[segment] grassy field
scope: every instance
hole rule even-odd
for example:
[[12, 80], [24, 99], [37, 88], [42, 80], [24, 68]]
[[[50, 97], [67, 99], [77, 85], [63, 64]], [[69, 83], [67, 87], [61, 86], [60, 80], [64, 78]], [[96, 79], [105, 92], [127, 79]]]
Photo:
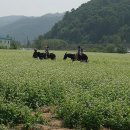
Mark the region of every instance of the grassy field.
[[97, 53], [87, 53], [89, 59], [89, 63], [82, 63], [77, 61], [73, 62], [68, 58], [65, 62], [63, 59], [64, 51], [51, 51], [56, 54], [57, 58], [55, 61], [34, 59], [32, 57], [33, 51], [7, 50], [0, 50], [0, 124], [9, 125], [38, 123], [42, 122], [40, 117], [32, 117], [31, 113], [38, 108], [44, 106], [57, 106], [57, 111], [58, 117], [63, 119], [67, 127], [80, 129], [85, 128], [88, 130], [97, 130], [103, 126], [110, 128], [114, 130], [130, 130], [130, 54], [119, 54]]

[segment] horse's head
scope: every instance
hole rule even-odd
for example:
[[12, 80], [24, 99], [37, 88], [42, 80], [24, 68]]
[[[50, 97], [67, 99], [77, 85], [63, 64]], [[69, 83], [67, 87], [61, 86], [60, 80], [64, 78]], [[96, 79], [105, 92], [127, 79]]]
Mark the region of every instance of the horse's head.
[[66, 60], [67, 58], [67, 52], [66, 52], [63, 59]]
[[37, 50], [38, 49], [34, 48], [34, 52], [37, 52]]

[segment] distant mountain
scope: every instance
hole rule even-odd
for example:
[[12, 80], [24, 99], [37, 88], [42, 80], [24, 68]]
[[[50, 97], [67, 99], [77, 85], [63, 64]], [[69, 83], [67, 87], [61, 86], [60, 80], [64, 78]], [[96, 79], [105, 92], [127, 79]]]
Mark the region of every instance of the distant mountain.
[[27, 39], [31, 40], [31, 41], [38, 37], [36, 36], [42, 35], [49, 31], [54, 25], [54, 24], [63, 19], [64, 13], [57, 13], [55, 14], [47, 14], [40, 17], [32, 17], [18, 16], [14, 16], [0, 17], [0, 34], [4, 35], [8, 35], [12, 37], [16, 40], [22, 42], [23, 44], [27, 43]]
[[0, 28], [12, 23], [24, 18], [26, 17], [24, 16], [12, 16], [14, 15], [10, 16], [0, 17]]
[[129, 44], [130, 42], [130, 0], [92, 0], [80, 6], [80, 7], [76, 9], [72, 9], [71, 12], [66, 12], [66, 13], [62, 21], [58, 22], [45, 36], [47, 38], [57, 38], [62, 39], [70, 43], [74, 43], [91, 44], [113, 43], [117, 44], [124, 43]]

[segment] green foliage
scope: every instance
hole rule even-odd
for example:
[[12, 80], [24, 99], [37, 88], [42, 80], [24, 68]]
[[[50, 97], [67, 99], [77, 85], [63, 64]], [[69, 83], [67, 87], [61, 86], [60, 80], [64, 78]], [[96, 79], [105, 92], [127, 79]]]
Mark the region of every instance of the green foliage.
[[122, 45], [120, 45], [117, 47], [117, 51], [115, 52], [120, 53], [127, 53], [127, 48]]
[[20, 48], [21, 44], [20, 46], [20, 43], [14, 40], [11, 40], [10, 49], [16, 49]]
[[0, 46], [0, 49], [7, 49], [7, 47], [5, 46]]
[[46, 49], [44, 48], [48, 45], [51, 50], [63, 50], [67, 48], [68, 46], [67, 42], [64, 41], [59, 39], [47, 39], [49, 40], [45, 39], [44, 40], [44, 36], [39, 36], [34, 42], [32, 46], [33, 48], [44, 49]]
[[124, 43], [130, 43], [130, 1], [128, 0], [92, 0], [87, 3], [82, 5], [78, 8], [75, 10], [70, 11], [72, 12], [66, 12], [65, 16], [64, 16], [63, 20], [56, 24], [55, 25], [50, 32], [49, 32], [44, 36], [47, 38], [57, 38], [62, 39], [70, 43], [81, 43], [85, 41], [87, 45], [88, 44], [96, 43], [100, 44], [105, 43], [111, 43], [118, 44], [126, 42]]
[[113, 53], [115, 52], [115, 45], [111, 44], [109, 44], [108, 46], [107, 44], [106, 51], [106, 52]]
[[[32, 56], [33, 51], [7, 50], [1, 50], [0, 53], [0, 95], [0, 128], [4, 128], [4, 125], [9, 125], [24, 124], [27, 128], [33, 124], [40, 123], [44, 123], [39, 115], [32, 116], [32, 110], [37, 111], [37, 108], [44, 106], [57, 106], [57, 111], [58, 117], [63, 119], [65, 121], [65, 125], [71, 128], [83, 129], [92, 130], [97, 130], [104, 126], [116, 130], [130, 130], [130, 106], [129, 108], [130, 81], [129, 74], [130, 76], [129, 67], [129, 55], [102, 53], [87, 53], [89, 60], [88, 64], [78, 62], [73, 62], [70, 60], [63, 61], [63, 56], [65, 53], [65, 51], [53, 51], [58, 57], [56, 61], [46, 60], [33, 59]], [[77, 53], [76, 52], [69, 52], [71, 53]]]
[[0, 116], [1, 114], [0, 119], [0, 124], [6, 124], [4, 125], [10, 124], [10, 125], [14, 124], [25, 123], [32, 123], [33, 117], [31, 115], [31, 110], [30, 112], [29, 108], [18, 105], [17, 105], [14, 103], [5, 103], [1, 102], [0, 105]]
[[8, 129], [4, 124], [0, 124], [0, 130], [8, 130]]
[[17, 104], [14, 102], [5, 102], [4, 100], [2, 101], [1, 99], [0, 104], [0, 124], [4, 124], [5, 125], [1, 125], [0, 128], [0, 129], [4, 130], [2, 129], [6, 129], [7, 128], [3, 126], [6, 125], [9, 127], [13, 127], [15, 125], [20, 124], [24, 124], [25, 127], [31, 127], [31, 125], [33, 125], [35, 123], [43, 123], [44, 121], [41, 117], [40, 115], [32, 115], [32, 110], [26, 106], [22, 105], [24, 104], [17, 103]]

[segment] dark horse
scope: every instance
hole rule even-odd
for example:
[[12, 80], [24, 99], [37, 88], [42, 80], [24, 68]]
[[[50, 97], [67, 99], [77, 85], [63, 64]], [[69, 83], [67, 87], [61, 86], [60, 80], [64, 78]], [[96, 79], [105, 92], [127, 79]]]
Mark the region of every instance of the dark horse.
[[64, 58], [64, 60], [68, 58], [71, 58], [72, 61], [76, 61], [77, 60], [83, 62], [87, 62], [88, 60], [88, 56], [85, 54], [84, 53], [81, 55], [76, 56], [76, 54], [69, 54], [65, 53], [63, 60]]
[[38, 54], [37, 49], [34, 49], [33, 58], [38, 58]]
[[48, 59], [48, 58], [52, 60], [55, 60], [56, 59], [56, 55], [52, 53], [49, 53], [46, 57], [46, 53], [37, 52], [37, 50], [34, 50], [33, 57], [34, 58], [38, 58], [42, 60], [43, 59]]
[[56, 55], [53, 53], [49, 53], [47, 56], [47, 58], [51, 58], [49, 59], [54, 60], [56, 59]]

